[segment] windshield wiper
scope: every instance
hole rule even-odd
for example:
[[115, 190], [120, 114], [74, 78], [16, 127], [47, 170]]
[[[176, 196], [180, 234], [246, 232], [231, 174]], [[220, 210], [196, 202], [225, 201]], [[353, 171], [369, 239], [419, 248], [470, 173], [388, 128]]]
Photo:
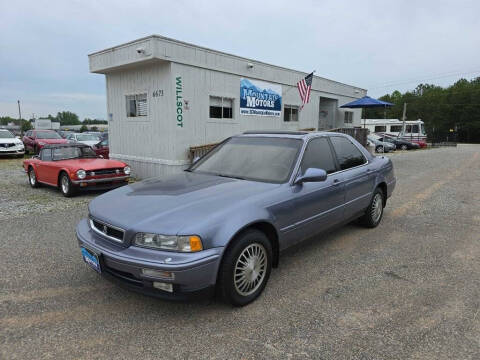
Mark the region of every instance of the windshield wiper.
[[246, 180], [245, 178], [238, 176], [229, 175], [223, 174], [216, 174], [217, 176], [236, 179], [242, 180]]

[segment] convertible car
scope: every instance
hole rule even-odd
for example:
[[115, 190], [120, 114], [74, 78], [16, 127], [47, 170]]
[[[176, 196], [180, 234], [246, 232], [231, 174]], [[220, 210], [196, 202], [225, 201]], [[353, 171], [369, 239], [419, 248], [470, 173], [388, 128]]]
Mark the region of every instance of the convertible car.
[[256, 299], [266, 286], [272, 267], [278, 266], [280, 252], [308, 238], [358, 218], [367, 227], [376, 227], [381, 221], [384, 207], [396, 184], [392, 162], [384, 156], [375, 157], [351, 137], [340, 133], [272, 132], [257, 132], [232, 137], [217, 146], [186, 170], [170, 177], [149, 179], [108, 192], [94, 199], [89, 205], [89, 216], [78, 224], [76, 234], [84, 261], [96, 271], [136, 291], [172, 299], [179, 299], [211, 291], [216, 288], [220, 296], [233, 305], [242, 306]]
[[64, 196], [69, 197], [73, 195], [78, 189], [108, 189], [122, 186], [128, 183], [130, 172], [130, 167], [126, 164], [120, 161], [104, 159], [98, 156], [89, 146], [81, 144], [56, 144], [43, 146], [38, 155], [34, 156], [30, 159], [24, 160], [23, 165], [24, 169], [28, 176], [30, 185], [35, 188], [42, 184], [50, 185], [55, 187], [59, 187]]

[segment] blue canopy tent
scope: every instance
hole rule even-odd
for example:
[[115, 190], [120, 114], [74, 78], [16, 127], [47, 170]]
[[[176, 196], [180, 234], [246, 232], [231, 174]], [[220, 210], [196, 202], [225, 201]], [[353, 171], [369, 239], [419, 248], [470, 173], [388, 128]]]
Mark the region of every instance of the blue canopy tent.
[[[385, 109], [394, 105], [394, 104], [387, 102], [375, 99], [368, 96], [364, 96], [364, 97], [340, 106], [340, 108], [363, 108], [361, 109], [370, 108], [377, 108], [381, 107]], [[364, 118], [364, 129], [365, 127], [365, 121], [366, 115]]]

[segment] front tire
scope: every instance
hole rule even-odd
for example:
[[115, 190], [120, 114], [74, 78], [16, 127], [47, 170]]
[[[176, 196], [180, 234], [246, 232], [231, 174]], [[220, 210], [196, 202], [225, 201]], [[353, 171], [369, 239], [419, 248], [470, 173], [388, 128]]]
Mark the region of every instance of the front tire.
[[74, 195], [75, 191], [75, 190], [71, 181], [69, 177], [66, 173], [63, 172], [60, 177], [60, 189], [64, 197], [70, 197]]
[[371, 202], [364, 215], [360, 220], [361, 224], [369, 228], [374, 228], [378, 226], [383, 216], [384, 202], [384, 195], [383, 191], [379, 188], [377, 188], [374, 193]]
[[29, 183], [32, 188], [38, 188], [39, 186], [39, 184], [36, 176], [35, 169], [34, 171], [33, 167], [30, 167], [28, 171], [28, 173]]
[[253, 229], [244, 232], [235, 239], [231, 247], [228, 248], [223, 258], [219, 273], [219, 291], [223, 300], [235, 306], [243, 306], [255, 300], [263, 291], [268, 281], [271, 271], [273, 255], [271, 243], [263, 232]]

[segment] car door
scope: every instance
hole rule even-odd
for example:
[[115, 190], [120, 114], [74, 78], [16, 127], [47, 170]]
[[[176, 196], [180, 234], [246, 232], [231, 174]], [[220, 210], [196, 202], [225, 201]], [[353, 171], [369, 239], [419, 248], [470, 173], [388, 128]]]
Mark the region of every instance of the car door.
[[363, 211], [369, 206], [375, 182], [375, 172], [365, 156], [355, 144], [346, 137], [340, 136], [331, 136], [331, 141], [337, 161], [344, 178], [345, 192], [345, 205], [344, 218], [346, 220]]
[[33, 135], [33, 131], [27, 131], [27, 132], [24, 139], [24, 143], [26, 150], [30, 151], [33, 150], [33, 138], [32, 140]]
[[47, 183], [51, 183], [50, 179], [49, 178], [49, 162], [51, 162], [51, 149], [42, 149], [38, 155], [39, 159], [36, 166], [37, 172], [36, 177], [37, 175], [37, 180], [40, 182]]
[[287, 238], [290, 245], [316, 234], [342, 221], [343, 217], [344, 193], [343, 174], [338, 171], [338, 167], [335, 161], [331, 146], [327, 137], [317, 137], [309, 140], [305, 149], [297, 176], [304, 174], [308, 168], [318, 168], [327, 171], [327, 180], [319, 182], [307, 182], [291, 186], [294, 197], [291, 219], [291, 224], [286, 231], [291, 233]]

